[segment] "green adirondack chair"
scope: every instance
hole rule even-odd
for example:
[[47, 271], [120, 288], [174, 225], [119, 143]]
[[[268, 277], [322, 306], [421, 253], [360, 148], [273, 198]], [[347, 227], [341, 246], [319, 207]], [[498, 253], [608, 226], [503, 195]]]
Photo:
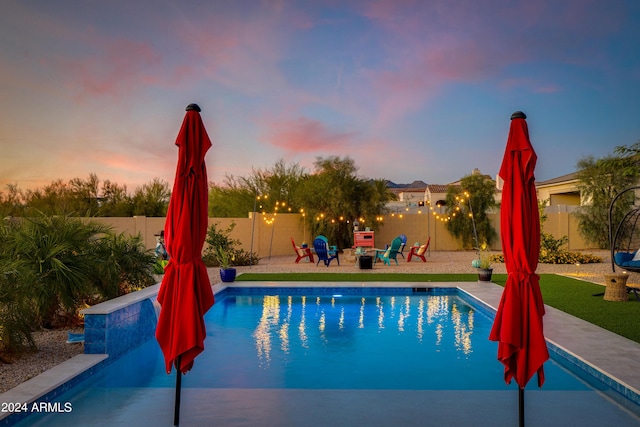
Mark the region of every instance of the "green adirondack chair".
[[402, 245], [402, 240], [400, 236], [394, 238], [391, 244], [387, 249], [383, 250], [376, 250], [375, 263], [377, 263], [378, 259], [381, 259], [386, 265], [390, 265], [390, 260], [393, 259], [398, 266], [397, 256], [399, 252]]

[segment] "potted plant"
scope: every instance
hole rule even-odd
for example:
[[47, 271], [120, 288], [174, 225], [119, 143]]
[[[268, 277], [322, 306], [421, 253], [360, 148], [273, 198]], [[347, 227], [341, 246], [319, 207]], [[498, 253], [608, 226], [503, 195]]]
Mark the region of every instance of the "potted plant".
[[219, 263], [220, 269], [220, 277], [223, 282], [234, 282], [236, 275], [236, 269], [231, 266], [232, 257], [229, 248], [225, 248], [218, 246], [216, 249], [216, 257]]
[[492, 277], [492, 273], [493, 269], [491, 267], [492, 265], [491, 256], [489, 252], [489, 248], [487, 244], [483, 243], [480, 247], [478, 251], [478, 258], [473, 260], [472, 266], [478, 269], [478, 277], [479, 281], [490, 282]]

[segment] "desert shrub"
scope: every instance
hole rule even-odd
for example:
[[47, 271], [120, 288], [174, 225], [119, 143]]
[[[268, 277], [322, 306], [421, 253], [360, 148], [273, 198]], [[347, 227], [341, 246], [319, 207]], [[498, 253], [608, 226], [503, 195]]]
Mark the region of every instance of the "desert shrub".
[[27, 349], [35, 349], [35, 342], [32, 334], [37, 324], [37, 314], [33, 307], [33, 294], [30, 281], [20, 280], [18, 270], [3, 268], [4, 274], [0, 274], [0, 360], [7, 361], [7, 357], [18, 355]]
[[140, 237], [126, 237], [122, 235], [114, 235], [109, 227], [67, 216], [48, 216], [41, 214], [34, 217], [5, 221], [0, 226], [0, 237], [3, 243], [0, 247], [0, 333], [4, 345], [15, 347], [23, 343], [30, 344], [30, 331], [38, 327], [52, 328], [66, 326], [80, 322], [79, 311], [90, 303], [113, 297], [153, 283], [150, 273], [155, 257], [142, 246]]
[[231, 253], [232, 261], [232, 265], [238, 266], [257, 265], [259, 261], [259, 257], [254, 253], [251, 258], [251, 253], [242, 249], [233, 249]]
[[217, 248], [229, 254], [232, 266], [244, 266], [252, 264], [255, 265], [259, 263], [259, 258], [254, 252], [252, 257], [250, 252], [235, 248], [235, 245], [239, 245], [241, 241], [230, 238], [230, 234], [236, 225], [233, 221], [225, 230], [218, 230], [219, 223], [212, 224], [207, 231], [207, 236], [205, 240], [206, 244], [203, 254], [203, 260], [206, 266], [211, 267], [215, 267], [220, 266], [216, 249]]
[[555, 239], [551, 234], [543, 232], [541, 234], [539, 262], [541, 263], [554, 264], [574, 264], [578, 263], [582, 264], [593, 263], [598, 263], [602, 261], [599, 257], [589, 254], [585, 254], [578, 252], [570, 252], [562, 248], [568, 243], [568, 237], [564, 236], [559, 239]]
[[539, 263], [556, 264], [574, 264], [578, 263], [583, 264], [594, 263], [598, 263], [603, 262], [601, 258], [594, 255], [578, 252], [561, 251], [554, 253], [548, 253], [543, 256], [542, 253], [539, 259]]
[[541, 232], [540, 245], [540, 250], [541, 256], [545, 256], [548, 254], [556, 254], [564, 252], [563, 248], [568, 242], [568, 236], [564, 236], [556, 240], [550, 233]]
[[153, 265], [152, 268], [152, 273], [155, 274], [159, 275], [164, 274], [166, 265], [167, 267], [168, 261], [169, 260], [157, 259]]
[[[539, 259], [539, 263], [556, 264], [573, 264], [580, 263], [578, 264], [598, 263], [602, 262], [602, 258], [591, 254], [576, 252], [562, 251], [552, 253], [545, 253], [545, 255], [540, 254]], [[491, 261], [504, 263], [504, 258], [503, 254], [496, 254], [491, 256]]]
[[97, 241], [95, 254], [97, 258], [98, 267], [91, 278], [102, 299], [111, 299], [143, 288], [155, 284], [152, 275], [153, 267], [156, 262], [156, 258], [152, 250], [146, 249], [139, 234], [135, 236], [127, 236], [123, 233], [119, 234], [108, 233]]
[[92, 275], [99, 267], [96, 246], [102, 236], [109, 231], [109, 228], [92, 222], [83, 223], [81, 220], [67, 216], [48, 216], [42, 215], [23, 219], [4, 236], [2, 256], [5, 260], [14, 260], [15, 280], [30, 285], [33, 289], [33, 305], [38, 314], [40, 325], [48, 328], [64, 325], [68, 320], [76, 317], [79, 309], [83, 306], [86, 296], [95, 293], [95, 287], [91, 280]]

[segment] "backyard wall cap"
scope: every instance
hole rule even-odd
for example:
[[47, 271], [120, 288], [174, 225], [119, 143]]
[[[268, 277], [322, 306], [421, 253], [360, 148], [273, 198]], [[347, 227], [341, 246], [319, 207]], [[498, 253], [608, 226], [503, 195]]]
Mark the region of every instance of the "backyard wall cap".
[[526, 119], [526, 114], [521, 111], [515, 111], [511, 116], [511, 120], [516, 119], [514, 118], [519, 118]]
[[189, 111], [194, 110], [198, 112], [201, 112], [201, 108], [196, 104], [195, 103], [191, 103], [186, 107], [186, 111]]

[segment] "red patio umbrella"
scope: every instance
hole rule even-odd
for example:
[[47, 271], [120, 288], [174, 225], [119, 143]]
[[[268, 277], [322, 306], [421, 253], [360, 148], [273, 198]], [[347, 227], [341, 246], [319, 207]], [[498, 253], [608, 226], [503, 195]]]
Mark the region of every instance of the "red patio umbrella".
[[538, 373], [538, 387], [544, 383], [543, 363], [550, 358], [543, 332], [544, 305], [539, 285], [539, 277], [536, 273], [540, 244], [540, 225], [534, 173], [537, 157], [529, 139], [528, 127], [525, 114], [519, 111], [512, 115], [509, 135], [505, 152], [499, 175], [504, 181], [501, 208], [501, 237], [503, 253], [508, 276], [489, 339], [498, 342], [498, 359], [505, 365], [504, 378], [508, 385], [514, 377], [519, 387], [519, 413], [520, 425], [524, 425], [524, 388], [534, 374]]
[[206, 334], [203, 316], [214, 303], [214, 298], [206, 268], [201, 257], [208, 225], [208, 184], [204, 156], [212, 144], [204, 127], [200, 114], [200, 108], [195, 104], [190, 104], [186, 109], [186, 113], [176, 141], [178, 148], [178, 160], [175, 179], [167, 214], [164, 232], [169, 261], [158, 295], [158, 302], [162, 305], [156, 331], [156, 338], [164, 355], [167, 373], [175, 366], [177, 371], [174, 425], [178, 425], [180, 396], [181, 374], [192, 369], [195, 357], [203, 351]]

